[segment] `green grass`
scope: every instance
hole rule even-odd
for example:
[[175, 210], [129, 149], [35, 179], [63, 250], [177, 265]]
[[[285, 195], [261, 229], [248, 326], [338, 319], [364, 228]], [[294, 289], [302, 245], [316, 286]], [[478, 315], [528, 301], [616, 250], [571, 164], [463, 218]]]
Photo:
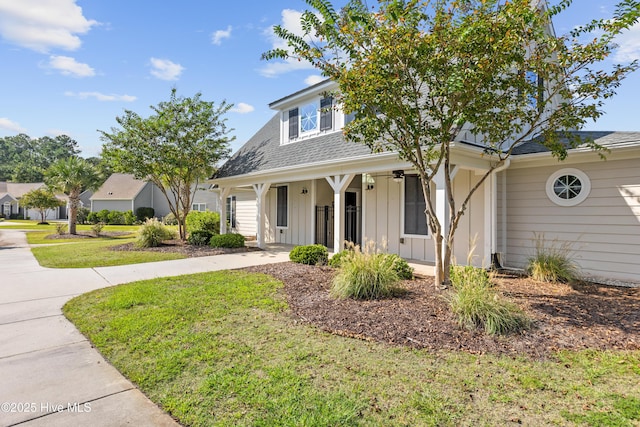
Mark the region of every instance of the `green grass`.
[[[46, 231], [30, 231], [26, 233], [27, 241], [30, 244], [59, 244], [75, 242], [87, 242], [87, 238], [66, 238], [63, 240], [48, 239], [46, 237], [56, 233], [54, 228], [47, 228]], [[101, 235], [110, 232], [127, 232], [131, 237], [139, 228], [139, 226], [109, 225], [102, 228]], [[78, 225], [77, 227], [78, 231], [87, 232], [91, 232], [91, 225]], [[106, 240], [120, 239], [127, 236], [119, 236], [115, 237], [101, 237], [98, 239]], [[96, 239], [90, 239], [93, 240], [98, 240]], [[54, 227], [50, 225], [49, 227]]]
[[109, 246], [117, 245], [134, 241], [136, 238], [98, 238], [94, 239], [83, 239], [79, 242], [73, 243], [65, 243], [36, 247], [31, 250], [41, 266], [53, 268], [78, 268], [112, 266], [132, 264], [185, 258], [183, 254], [139, 251], [113, 251], [108, 249]]
[[295, 321], [288, 312], [281, 292], [282, 284], [267, 276], [237, 272], [218, 272], [139, 282], [103, 289], [72, 299], [63, 311], [121, 372], [138, 385], [150, 398], [187, 426], [219, 425], [262, 426], [283, 425], [318, 426], [407, 426], [504, 425], [518, 423], [526, 425], [637, 425], [639, 420], [640, 372], [640, 351], [616, 352], [565, 352], [545, 361], [450, 352], [431, 353], [331, 335]]

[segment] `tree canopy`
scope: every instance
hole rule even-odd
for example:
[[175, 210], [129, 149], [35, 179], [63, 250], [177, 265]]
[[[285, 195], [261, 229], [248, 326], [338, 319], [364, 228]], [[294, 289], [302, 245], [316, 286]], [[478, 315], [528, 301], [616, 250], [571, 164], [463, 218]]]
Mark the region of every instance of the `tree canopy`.
[[202, 100], [200, 92], [192, 97], [178, 97], [174, 88], [168, 101], [161, 102], [156, 106], [151, 106], [153, 114], [145, 118], [132, 111], [126, 110], [124, 115], [115, 119], [121, 128], [112, 128], [110, 132], [101, 131], [103, 142], [102, 157], [115, 171], [133, 174], [136, 178], [151, 181], [159, 187], [169, 203], [171, 211], [178, 220], [180, 237], [186, 239], [185, 218], [191, 208], [194, 193], [193, 188], [199, 181], [212, 175], [219, 162], [228, 157], [230, 152], [229, 143], [236, 138], [228, 136], [232, 129], [227, 129], [225, 114], [233, 105], [223, 101], [217, 106], [212, 102]]
[[0, 181], [29, 182], [39, 182], [43, 181], [46, 169], [57, 160], [77, 155], [80, 151], [76, 141], [66, 135], [51, 137], [32, 138], [24, 133], [19, 135], [0, 138]]
[[20, 204], [26, 208], [38, 210], [41, 217], [41, 223], [45, 223], [47, 211], [51, 209], [55, 209], [65, 204], [54, 195], [52, 191], [47, 188], [38, 188], [25, 193], [20, 199]]
[[[562, 0], [554, 6], [528, 0], [382, 0], [372, 9], [365, 0], [350, 0], [342, 10], [336, 10], [329, 0], [306, 0], [313, 10], [304, 12], [300, 22], [305, 35], [295, 34], [281, 26], [275, 26], [274, 33], [288, 43], [288, 48], [271, 50], [262, 55], [267, 60], [291, 58], [308, 61], [337, 83], [339, 90], [334, 94], [345, 113], [354, 113], [356, 118], [343, 129], [347, 139], [366, 144], [374, 151], [396, 151], [400, 158], [411, 163], [420, 177], [427, 208], [424, 214], [435, 244], [437, 284], [447, 284], [455, 229], [473, 194], [510, 156], [514, 147], [524, 141], [536, 138], [561, 160], [566, 157], [568, 148], [584, 143], [597, 150], [603, 148], [591, 141], [582, 141], [568, 131], [580, 129], [586, 122], [600, 118], [604, 100], [614, 95], [623, 78], [638, 67], [636, 62], [608, 67], [604, 63], [615, 47], [614, 38], [638, 21], [640, 2], [631, 0], [620, 1], [611, 19], [594, 20], [561, 36], [554, 34], [551, 20], [571, 6], [572, 0]], [[463, 131], [474, 134], [491, 163], [477, 183], [458, 205], [452, 194], [452, 148]], [[431, 184], [438, 173], [443, 174], [447, 197], [448, 223], [444, 224], [436, 215]], [[569, 145], [561, 143], [561, 138], [570, 139]]]

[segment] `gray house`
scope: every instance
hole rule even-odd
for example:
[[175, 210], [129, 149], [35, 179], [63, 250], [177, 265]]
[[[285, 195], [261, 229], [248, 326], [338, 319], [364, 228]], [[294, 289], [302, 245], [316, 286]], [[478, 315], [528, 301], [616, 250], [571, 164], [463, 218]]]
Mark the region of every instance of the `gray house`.
[[[26, 209], [19, 203], [22, 196], [30, 191], [46, 187], [44, 182], [28, 183], [0, 182], [0, 213], [6, 218], [17, 218], [21, 219], [34, 218], [40, 218], [40, 213], [36, 210], [30, 209]], [[51, 209], [47, 210], [45, 220], [67, 219], [67, 205], [68, 199], [66, 195], [62, 194], [55, 196], [64, 204], [56, 209]]]
[[[134, 212], [141, 207], [152, 207], [156, 217], [163, 217], [170, 213], [169, 205], [164, 195], [156, 185], [151, 182], [136, 179], [132, 174], [113, 173], [104, 183], [90, 198], [92, 212], [97, 212], [104, 209], [124, 212], [130, 210]], [[219, 209], [217, 192], [211, 189], [211, 184], [202, 184], [193, 187], [194, 197], [192, 209], [204, 211], [206, 210], [215, 211]]]
[[[253, 206], [258, 246], [273, 242], [295, 245], [318, 243], [338, 249], [346, 239], [359, 244], [370, 240], [407, 259], [431, 262], [435, 259], [433, 242], [424, 217], [425, 203], [415, 171], [393, 152], [371, 153], [367, 146], [344, 141], [341, 130], [350, 118], [337, 108], [326, 108], [330, 101], [324, 95], [336, 87], [331, 81], [325, 81], [270, 103], [276, 114], [222, 166], [212, 182], [218, 185], [223, 198], [241, 191], [252, 196], [246, 207]], [[503, 266], [521, 268], [535, 251], [534, 235], [544, 235], [546, 242], [570, 247], [585, 276], [640, 282], [640, 132], [580, 132], [580, 137], [591, 138], [611, 150], [605, 162], [595, 153], [585, 148], [572, 149], [564, 162], [559, 162], [539, 143], [531, 140], [519, 146], [505, 167], [495, 171], [476, 191], [457, 229], [453, 255], [459, 263], [465, 263], [471, 251], [475, 254], [472, 264], [488, 267], [493, 259], [499, 259]], [[491, 158], [471, 134], [463, 131], [452, 145], [455, 172], [452, 195], [458, 204], [490, 166]], [[442, 224], [448, 224], [447, 195], [442, 176], [436, 175], [434, 186], [436, 213]], [[220, 206], [223, 217], [227, 214], [228, 203]]]

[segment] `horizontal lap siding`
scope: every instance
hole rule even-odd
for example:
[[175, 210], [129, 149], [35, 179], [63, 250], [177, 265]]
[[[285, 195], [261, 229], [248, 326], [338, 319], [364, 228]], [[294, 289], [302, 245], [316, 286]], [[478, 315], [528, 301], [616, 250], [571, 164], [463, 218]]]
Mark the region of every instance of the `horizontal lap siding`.
[[524, 267], [528, 258], [534, 254], [533, 233], [543, 233], [546, 242], [557, 245], [569, 245], [573, 256], [585, 275], [606, 277], [616, 279], [640, 281], [640, 168], [638, 159], [579, 164], [568, 166], [585, 172], [591, 181], [591, 191], [588, 198], [577, 206], [560, 207], [548, 199], [545, 188], [547, 179], [551, 174], [566, 166], [514, 169], [507, 170], [507, 266]]

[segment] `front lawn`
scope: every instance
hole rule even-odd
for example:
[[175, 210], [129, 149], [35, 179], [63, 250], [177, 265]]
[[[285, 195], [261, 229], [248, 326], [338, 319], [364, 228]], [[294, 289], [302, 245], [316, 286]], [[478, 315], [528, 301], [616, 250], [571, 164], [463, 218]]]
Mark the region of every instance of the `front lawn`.
[[264, 425], [376, 425], [565, 425], [569, 424], [631, 426], [640, 424], [640, 351], [600, 351], [560, 352], [545, 360], [487, 354], [477, 355], [462, 352], [417, 350], [328, 334], [297, 320], [287, 308], [282, 283], [266, 275], [236, 271], [201, 274], [145, 281], [98, 290], [71, 300], [63, 311], [119, 371], [138, 385], [142, 391], [184, 425]]

